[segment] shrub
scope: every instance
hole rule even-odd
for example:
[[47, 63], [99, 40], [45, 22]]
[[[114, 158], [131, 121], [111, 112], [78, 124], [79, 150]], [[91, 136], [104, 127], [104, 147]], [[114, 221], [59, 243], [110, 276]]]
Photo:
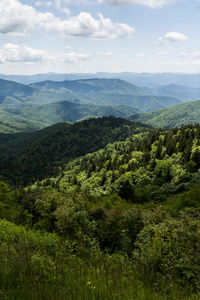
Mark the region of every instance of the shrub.
[[166, 278], [169, 276], [184, 283], [189, 282], [196, 289], [200, 284], [200, 254], [199, 250], [200, 246], [200, 220], [191, 217], [185, 214], [184, 216], [179, 219], [167, 219], [163, 222], [156, 225], [152, 224], [147, 225], [139, 234], [136, 243], [136, 248], [133, 253], [134, 259], [139, 269], [143, 271], [143, 274], [148, 273], [158, 273]]

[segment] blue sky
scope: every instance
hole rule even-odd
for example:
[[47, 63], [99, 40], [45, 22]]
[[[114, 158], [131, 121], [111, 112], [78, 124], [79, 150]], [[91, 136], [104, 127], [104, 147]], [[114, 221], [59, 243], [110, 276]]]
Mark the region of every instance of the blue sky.
[[79, 72], [83, 73], [96, 72], [181, 72], [189, 73], [200, 72], [200, 0], [37, 0], [0, 0], [0, 73], [11, 74], [30, 74], [50, 72], [64, 73]]

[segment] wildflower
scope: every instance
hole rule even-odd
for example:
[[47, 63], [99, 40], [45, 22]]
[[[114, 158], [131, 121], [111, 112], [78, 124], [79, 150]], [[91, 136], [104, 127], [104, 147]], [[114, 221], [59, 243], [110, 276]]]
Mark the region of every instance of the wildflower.
[[91, 282], [89, 281], [88, 280], [87, 285], [91, 285]]
[[97, 288], [94, 286], [93, 289], [94, 290]]

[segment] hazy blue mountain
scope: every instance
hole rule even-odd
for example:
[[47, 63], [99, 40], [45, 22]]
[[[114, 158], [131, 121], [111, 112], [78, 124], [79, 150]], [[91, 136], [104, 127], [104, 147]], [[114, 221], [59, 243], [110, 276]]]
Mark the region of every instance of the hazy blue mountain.
[[83, 103], [89, 103], [101, 105], [107, 105], [111, 106], [116, 105], [122, 105], [131, 106], [138, 109], [142, 111], [148, 111], [162, 108], [179, 103], [180, 101], [172, 97], [166, 96], [156, 96], [142, 88], [122, 80], [116, 79], [94, 79], [81, 80], [69, 81], [65, 81], [59, 82], [49, 81], [34, 83], [29, 86], [40, 91], [50, 91], [65, 95], [65, 93], [69, 93], [70, 90], [76, 97], [76, 101]]
[[200, 99], [200, 88], [197, 88], [180, 85], [170, 84], [170, 85], [159, 87], [156, 89], [155, 90], [156, 93], [161, 96], [167, 96], [176, 98], [184, 102]]
[[139, 122], [150, 125], [154, 127], [161, 128], [171, 128], [175, 127], [180, 126], [183, 124], [193, 124], [200, 123], [200, 100], [196, 101], [194, 101], [180, 104], [163, 109], [155, 111], [145, 113], [131, 116], [129, 119], [136, 122]]
[[150, 94], [143, 89], [130, 83], [123, 80], [117, 79], [104, 79], [95, 78], [93, 79], [75, 80], [71, 81], [67, 80], [59, 82], [54, 81], [50, 81], [40, 82], [29, 85], [29, 87], [31, 87], [35, 89], [44, 90], [52, 90], [58, 92], [63, 93], [65, 89], [70, 90], [75, 93], [85, 94], [94, 93], [100, 93], [98, 92], [107, 93], [123, 94], [142, 95], [148, 95]]
[[0, 106], [2, 110], [8, 106], [14, 106], [28, 104], [43, 104], [66, 100], [71, 101], [72, 101], [76, 98], [71, 91], [66, 92], [64, 95], [51, 91], [46, 90], [44, 91], [39, 91], [30, 86], [24, 85], [16, 82], [4, 80], [0, 79]]
[[48, 81], [46, 80], [56, 81], [73, 80], [95, 78], [116, 78], [124, 80], [134, 84], [141, 87], [145, 86], [151, 88], [173, 84], [177, 85], [181, 85], [193, 87], [200, 87], [200, 74], [171, 73], [137, 73], [129, 72], [115, 73], [100, 72], [96, 73], [70, 73], [64, 74], [52, 73], [29, 75], [8, 75], [0, 74], [0, 78], [10, 80], [16, 81], [21, 83], [26, 84], [42, 81]]
[[1, 132], [11, 132], [20, 131], [31, 130], [39, 129], [63, 121], [74, 122], [83, 119], [92, 117], [107, 116], [125, 117], [142, 112], [154, 110], [167, 107], [181, 102], [178, 99], [167, 96], [156, 96], [152, 94], [144, 89], [123, 80], [117, 79], [96, 79], [79, 80], [69, 81], [70, 80], [60, 81], [47, 81], [35, 83], [30, 85], [26, 85], [6, 80], [0, 80], [0, 110], [9, 113], [0, 115], [0, 120], [9, 122], [6, 128], [4, 123], [0, 129]]
[[200, 86], [200, 74], [195, 74], [175, 73], [130, 73], [126, 72], [128, 73], [122, 73], [118, 76], [116, 77], [120, 78], [123, 77], [123, 79], [127, 81], [135, 84], [141, 87], [146, 86], [144, 87], [155, 88], [161, 86], [169, 85], [172, 84], [186, 86], [195, 87], [199, 88]]
[[138, 109], [143, 112], [150, 111], [163, 108], [180, 103], [178, 99], [166, 96], [161, 96], [147, 95], [143, 96], [133, 95], [108, 94], [104, 93], [94, 93], [87, 96], [87, 99], [82, 99], [82, 102], [91, 102], [95, 104], [106, 105], [124, 105], [133, 107]]
[[21, 84], [16, 82], [4, 80], [0, 79], [0, 102], [1, 104], [5, 97], [10, 96], [14, 96], [19, 99], [25, 96], [31, 96], [35, 91], [32, 87]]

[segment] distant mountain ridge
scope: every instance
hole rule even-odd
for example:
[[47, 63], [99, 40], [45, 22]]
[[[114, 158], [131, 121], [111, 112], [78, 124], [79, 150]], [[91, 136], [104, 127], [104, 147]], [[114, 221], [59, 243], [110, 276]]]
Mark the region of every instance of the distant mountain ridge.
[[200, 99], [200, 87], [198, 88], [180, 85], [170, 84], [171, 85], [162, 86], [150, 91], [160, 96], [167, 96], [176, 98], [182, 101], [183, 102], [191, 101]]
[[151, 92], [149, 92], [144, 89], [120, 79], [101, 79], [96, 78], [92, 79], [88, 79], [69, 81], [65, 80], [60, 82], [50, 81], [39, 82], [28, 86], [39, 90], [43, 92], [48, 91], [56, 92], [63, 95], [67, 94], [70, 92], [74, 93], [75, 101], [86, 104], [92, 103], [93, 104], [114, 106], [112, 105], [124, 105], [131, 106], [142, 111], [148, 111], [165, 107], [176, 104], [180, 102], [179, 100], [172, 97], [166, 96], [159, 96], [155, 95]]
[[88, 79], [71, 81], [67, 80], [63, 81], [47, 81], [35, 83], [30, 85], [26, 85], [6, 80], [0, 79], [0, 103], [1, 117], [0, 121], [7, 122], [7, 125], [4, 124], [0, 125], [0, 132], [14, 132], [40, 129], [58, 122], [64, 121], [73, 122], [91, 117], [108, 116], [113, 116], [125, 118], [133, 114], [137, 114], [141, 112], [154, 110], [176, 104], [180, 102], [179, 100], [168, 96], [156, 96], [142, 88], [125, 81], [118, 79], [101, 79], [95, 78], [93, 79]]
[[172, 84], [200, 88], [200, 74], [174, 73], [147, 73], [121, 72], [117, 73], [101, 72], [96, 73], [46, 73], [30, 75], [10, 75], [0, 74], [0, 78], [14, 81], [19, 82], [25, 84], [35, 83], [35, 82], [51, 80], [52, 81], [77, 80], [81, 79], [102, 78], [116, 78], [124, 80], [134, 84], [138, 86], [143, 87], [155, 88], [160, 86], [164, 86]]
[[143, 89], [126, 81], [119, 79], [92, 78], [94, 79], [71, 80], [57, 81], [49, 81], [39, 82], [32, 84], [29, 85], [29, 87], [36, 89], [42, 90], [51, 89], [59, 91], [63, 88], [71, 90], [73, 92], [82, 94], [101, 92], [108, 92], [110, 93], [114, 91], [120, 94], [129, 94], [133, 93], [135, 95], [147, 95], [152, 94], [147, 92]]

